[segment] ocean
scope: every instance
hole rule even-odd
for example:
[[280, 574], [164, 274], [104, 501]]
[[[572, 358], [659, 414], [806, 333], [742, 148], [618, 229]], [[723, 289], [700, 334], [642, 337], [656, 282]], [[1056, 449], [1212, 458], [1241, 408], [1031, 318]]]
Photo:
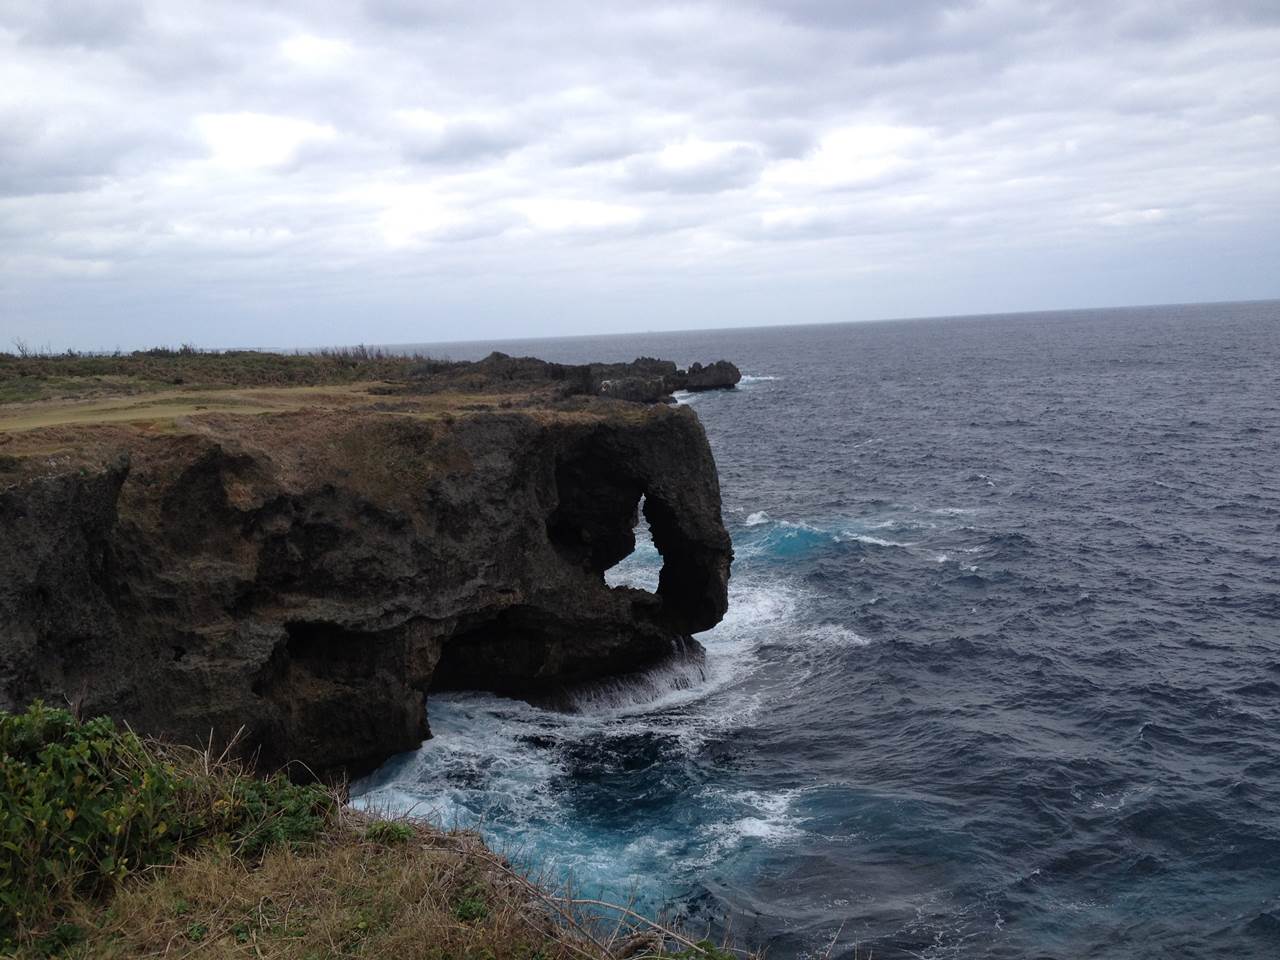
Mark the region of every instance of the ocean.
[[[360, 802], [479, 829], [500, 850], [588, 894], [632, 901], [780, 958], [1280, 958], [1280, 301], [429, 346], [432, 355], [472, 360], [494, 350], [567, 362], [657, 356], [685, 363], [730, 358], [746, 374], [738, 390], [684, 396], [702, 418], [717, 460], [734, 560], [728, 617], [700, 638], [708, 657], [580, 698], [577, 713], [554, 713], [484, 694], [432, 695], [428, 709], [435, 738], [354, 786]], [[659, 560], [641, 522], [638, 550], [607, 574], [612, 583], [655, 584]]]

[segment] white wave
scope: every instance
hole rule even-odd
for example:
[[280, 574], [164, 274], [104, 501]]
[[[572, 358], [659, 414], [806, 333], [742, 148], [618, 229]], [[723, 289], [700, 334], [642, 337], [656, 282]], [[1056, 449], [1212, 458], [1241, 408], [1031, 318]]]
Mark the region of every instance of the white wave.
[[725, 616], [719, 624], [699, 637], [708, 650], [727, 642], [735, 643], [745, 639], [753, 640], [767, 636], [786, 621], [793, 619], [798, 602], [797, 592], [779, 580], [760, 583], [737, 583], [730, 581], [730, 603]]
[[762, 840], [767, 843], [779, 843], [802, 832], [795, 825], [784, 820], [761, 817], [745, 817], [727, 824], [723, 832], [739, 838], [752, 838]]
[[699, 393], [683, 390], [673, 391], [672, 396], [676, 404], [692, 404], [699, 397]]
[[794, 529], [820, 533], [823, 532], [819, 527], [805, 521], [780, 520], [777, 525], [786, 529]]
[[[690, 730], [690, 744], [701, 743], [703, 735], [750, 723], [768, 699], [769, 678], [758, 676], [763, 665], [760, 650], [780, 637], [801, 638], [804, 633], [794, 628], [803, 607], [800, 593], [784, 582], [773, 579], [762, 581], [741, 578], [731, 581], [728, 611], [718, 625], [696, 636], [706, 653], [701, 665], [672, 663], [659, 667], [653, 682], [663, 688], [655, 699], [644, 701], [642, 692], [621, 695], [634, 699], [634, 705], [611, 708], [602, 702], [598, 709], [613, 710], [615, 715], [642, 716], [675, 709], [683, 711], [681, 722]], [[811, 637], [802, 641], [810, 645]]]
[[772, 528], [766, 531], [764, 536], [754, 536], [742, 542], [734, 542], [735, 553], [740, 563], [762, 555], [769, 555], [779, 547], [778, 537], [787, 542], [803, 534], [829, 538], [834, 542], [838, 538], [831, 532], [802, 521], [776, 520], [767, 517], [752, 526], [761, 528], [766, 524], [771, 524]]
[[855, 541], [883, 547], [909, 547], [915, 545], [912, 543], [893, 541], [853, 531], [843, 531], [836, 537], [837, 541], [842, 539]]
[[680, 656], [640, 674], [607, 680], [585, 686], [568, 694], [569, 704], [577, 712], [602, 715], [612, 713], [623, 714], [638, 707], [651, 711], [677, 705], [689, 699], [687, 694], [702, 695], [701, 687], [708, 680], [709, 674], [703, 656]]
[[978, 508], [958, 507], [943, 507], [939, 508], [933, 508], [928, 512], [941, 515], [970, 515], [978, 512]]
[[862, 647], [871, 644], [869, 640], [844, 625], [829, 622], [817, 624], [804, 630], [802, 636], [822, 646], [837, 648]]
[[429, 710], [434, 736], [415, 751], [392, 760], [379, 771], [351, 785], [352, 804], [360, 809], [420, 817], [446, 827], [472, 826], [502, 814], [505, 804], [516, 797], [525, 816], [552, 816], [558, 804], [550, 785], [562, 771], [554, 752], [532, 749], [524, 739], [533, 733], [552, 737], [560, 725], [558, 715], [493, 695], [468, 693], [431, 696]]
[[628, 718], [641, 721], [661, 715], [663, 711], [689, 709], [680, 720], [691, 747], [701, 743], [706, 733], [749, 721], [761, 706], [761, 694], [740, 691], [723, 698], [725, 691], [749, 679], [755, 673], [759, 648], [794, 618], [797, 604], [796, 594], [777, 581], [761, 584], [742, 580], [731, 583], [729, 608], [719, 625], [696, 636], [703, 649], [703, 655], [678, 656], [643, 673], [587, 686], [571, 695], [571, 705], [581, 716], [601, 719]]
[[[898, 528], [902, 525], [895, 518], [876, 522], [858, 522], [859, 530], [850, 528], [834, 530], [821, 527], [806, 521], [797, 521], [785, 520], [777, 521], [777, 527], [785, 531], [798, 531], [830, 537], [831, 541], [837, 543], [851, 540], [877, 546], [888, 547], [913, 547], [915, 542], [905, 542], [886, 539], [863, 531]], [[768, 517], [764, 517], [760, 522], [764, 522]]]
[[903, 525], [902, 521], [895, 519], [889, 519], [880, 521], [862, 524], [865, 528], [874, 530], [879, 529], [884, 529], [897, 528]]
[[846, 518], [837, 518], [837, 522], [845, 524], [839, 527], [819, 525], [805, 520], [774, 520], [764, 511], [749, 513], [744, 522], [744, 526], [753, 527], [769, 523], [785, 533], [802, 532], [829, 537], [834, 543], [851, 539], [880, 546], [911, 547], [916, 543], [890, 540], [875, 536], [866, 531], [890, 530], [919, 532], [934, 528], [936, 524], [893, 517], [876, 520], [853, 520]]
[[704, 801], [709, 807], [725, 803], [730, 807], [729, 819], [710, 826], [707, 832], [711, 838], [710, 859], [720, 858], [741, 844], [742, 840], [753, 840], [772, 845], [791, 839], [801, 834], [803, 820], [792, 813], [792, 804], [802, 791], [795, 789], [772, 794], [749, 790], [717, 795], [713, 789]]
[[944, 552], [933, 555], [932, 558], [936, 563], [944, 563], [950, 561], [951, 559], [950, 555]]
[[[1100, 809], [1112, 812], [1117, 812], [1121, 810], [1133, 800], [1144, 797], [1149, 791], [1148, 787], [1136, 787], [1113, 792], [1099, 791], [1094, 799], [1090, 800], [1090, 806], [1095, 809]], [[1077, 793], [1073, 792], [1073, 798], [1078, 801], [1084, 799]]]
[[784, 378], [772, 375], [755, 375], [743, 374], [740, 379], [739, 383], [750, 383], [776, 381]]

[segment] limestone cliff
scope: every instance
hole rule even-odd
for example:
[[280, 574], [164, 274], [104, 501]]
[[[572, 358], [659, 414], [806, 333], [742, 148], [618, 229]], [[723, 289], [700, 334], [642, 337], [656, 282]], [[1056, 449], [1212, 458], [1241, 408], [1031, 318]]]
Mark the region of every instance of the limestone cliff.
[[[143, 731], [191, 742], [224, 742], [243, 726], [242, 750], [257, 751], [266, 768], [296, 760], [295, 776], [358, 775], [428, 736], [424, 697], [434, 688], [481, 688], [519, 697], [543, 697], [567, 685], [648, 666], [718, 622], [725, 610], [731, 548], [721, 517], [716, 468], [699, 421], [691, 409], [586, 397], [529, 399], [385, 397], [386, 389], [346, 389], [341, 398], [262, 413], [204, 412], [140, 421], [53, 426], [9, 434], [0, 465], [0, 708], [18, 708], [35, 697], [115, 716]], [[657, 594], [605, 585], [603, 572], [630, 552], [641, 499], [664, 563]]]

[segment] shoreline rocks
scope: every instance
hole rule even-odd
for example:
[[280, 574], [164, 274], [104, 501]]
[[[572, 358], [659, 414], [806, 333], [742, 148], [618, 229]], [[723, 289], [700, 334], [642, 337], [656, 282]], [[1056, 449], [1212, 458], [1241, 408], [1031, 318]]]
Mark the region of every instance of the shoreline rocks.
[[[551, 700], [564, 688], [642, 669], [694, 644], [692, 634], [713, 627], [725, 613], [732, 548], [721, 518], [718, 478], [706, 437], [693, 409], [654, 403], [655, 380], [669, 387], [665, 371], [616, 390], [645, 398], [642, 406], [584, 396], [444, 414], [406, 399], [390, 405], [371, 389], [370, 405], [257, 415], [213, 414], [184, 418], [165, 431], [119, 424], [80, 425], [18, 434], [0, 473], [0, 709], [16, 710], [37, 698], [126, 721], [141, 732], [194, 744], [230, 742], [243, 727], [240, 750], [268, 770], [286, 764], [298, 779], [356, 777], [429, 736], [426, 707], [431, 689], [484, 689], [519, 698]], [[603, 573], [633, 550], [640, 503], [664, 561], [657, 592], [607, 587]], [[56, 440], [75, 455], [43, 459], [35, 472], [23, 451]], [[572, 367], [566, 382], [587, 383]]]

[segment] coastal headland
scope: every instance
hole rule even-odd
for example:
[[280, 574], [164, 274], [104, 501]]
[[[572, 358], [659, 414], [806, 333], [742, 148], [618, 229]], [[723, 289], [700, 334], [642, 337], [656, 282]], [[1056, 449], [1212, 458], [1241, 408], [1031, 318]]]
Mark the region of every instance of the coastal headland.
[[[716, 465], [695, 412], [667, 401], [674, 390], [732, 387], [739, 375], [730, 363], [681, 370], [664, 361], [568, 366], [497, 354], [471, 364], [357, 351], [304, 355], [183, 351], [108, 357], [3, 357], [0, 370], [0, 710], [19, 711], [37, 697], [179, 743], [230, 744], [265, 771], [285, 768], [294, 779], [355, 777], [427, 738], [431, 690], [476, 689], [549, 702], [567, 688], [699, 652], [692, 635], [715, 625], [725, 613], [732, 548], [721, 518]], [[656, 592], [606, 585], [603, 573], [631, 552], [641, 510], [664, 562]]]

